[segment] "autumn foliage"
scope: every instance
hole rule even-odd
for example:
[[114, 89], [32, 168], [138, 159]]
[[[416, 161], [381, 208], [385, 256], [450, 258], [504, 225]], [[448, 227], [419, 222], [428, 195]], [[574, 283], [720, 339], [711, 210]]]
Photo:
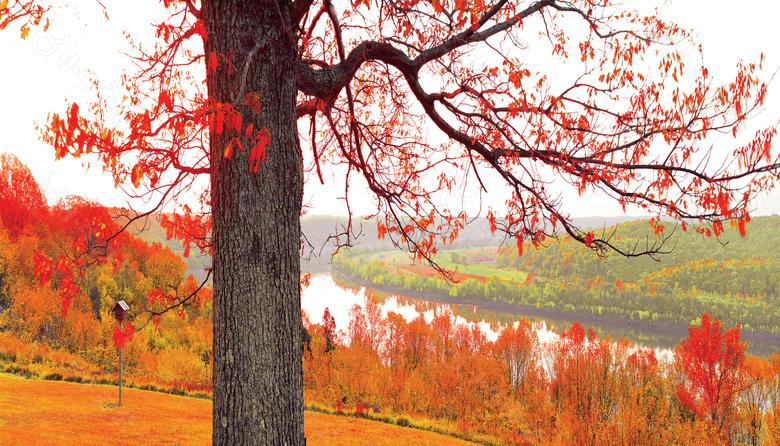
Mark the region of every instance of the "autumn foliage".
[[695, 413], [698, 417], [707, 419], [717, 426], [724, 436], [728, 436], [734, 417], [735, 402], [737, 395], [752, 383], [743, 383], [740, 376], [742, 363], [745, 359], [745, 344], [740, 342], [739, 327], [724, 331], [717, 317], [714, 321], [706, 313], [702, 315], [701, 327], [689, 326], [690, 336], [677, 348], [676, 357], [687, 378], [687, 386], [683, 384], [678, 385], [677, 393], [684, 406]]
[[[550, 342], [540, 342], [533, 324], [523, 319], [502, 329], [494, 342], [476, 325], [461, 324], [448, 312], [407, 320], [397, 313], [383, 313], [379, 302], [368, 296], [363, 304], [351, 307], [348, 325], [339, 328], [327, 309], [319, 325], [303, 319], [311, 339], [303, 348], [306, 404], [321, 404], [343, 414], [378, 418], [390, 413], [404, 424], [424, 422], [430, 427], [472, 438], [512, 444], [733, 444], [737, 442], [769, 444], [780, 439], [780, 358], [746, 358], [738, 327], [726, 330], [706, 313], [671, 357], [661, 358], [653, 351], [599, 337], [576, 323]], [[10, 306], [0, 319], [6, 333], [0, 334], [0, 353], [42, 374], [62, 363], [87, 371], [86, 380], [113, 374], [118, 346], [123, 346], [128, 377], [150, 385], [207, 393], [211, 382], [211, 350], [210, 293], [185, 274], [182, 260], [165, 247], [128, 236], [110, 239], [87, 228], [115, 223], [106, 209], [75, 196], [43, 209], [40, 230], [34, 224], [12, 242], [2, 230], [2, 261]], [[120, 327], [108, 312], [119, 297], [131, 304], [130, 320]], [[72, 275], [56, 266], [58, 257], [74, 258]], [[63, 290], [72, 293], [67, 316], [61, 312]], [[164, 311], [170, 303], [188, 297], [178, 312]]]
[[[367, 297], [364, 305], [351, 308], [348, 330], [340, 332], [335, 348], [327, 348], [326, 329], [303, 318], [312, 338], [309, 350], [304, 351], [306, 400], [332, 406], [334, 411], [379, 406], [385, 413], [401, 413], [430, 418], [434, 424], [457, 426], [457, 432], [470, 438], [490, 438], [503, 444], [567, 444], [576, 445], [697, 444], [726, 445], [755, 438], [755, 444], [774, 444], [776, 416], [780, 415], [780, 407], [757, 403], [779, 395], [778, 356], [765, 360], [750, 356], [749, 367], [745, 365], [744, 347], [737, 328], [725, 331], [705, 313], [700, 327], [690, 327], [691, 334], [672, 356], [659, 358], [654, 351], [638, 348], [625, 342], [602, 339], [576, 323], [551, 342], [540, 342], [531, 323], [523, 320], [502, 329], [496, 341], [488, 341], [477, 325], [460, 324], [448, 313], [435, 315], [428, 323], [422, 316], [410, 321], [392, 312], [377, 318], [370, 315], [377, 304]], [[372, 342], [369, 318], [378, 329]], [[762, 400], [750, 395], [761, 388]]]
[[[6, 337], [12, 337], [26, 343], [12, 348], [21, 363], [30, 362], [41, 365], [40, 374], [48, 373], [45, 365], [56, 366], [61, 351], [89, 364], [83, 372], [112, 375], [116, 371], [118, 347], [123, 347], [125, 355], [125, 374], [135, 379], [155, 382], [161, 385], [208, 392], [210, 385], [211, 333], [210, 312], [211, 300], [210, 287], [203, 287], [190, 276], [185, 277], [186, 267], [180, 257], [159, 243], [148, 243], [118, 229], [122, 210], [108, 210], [95, 202], [74, 196], [67, 197], [48, 207], [28, 169], [11, 155], [0, 155], [0, 178], [18, 182], [18, 187], [0, 189], [0, 209], [3, 225], [0, 229], [0, 310], [0, 344], [7, 342]], [[110, 311], [119, 299], [131, 305], [126, 320], [120, 326]], [[178, 304], [175, 310], [168, 310], [172, 304]]]

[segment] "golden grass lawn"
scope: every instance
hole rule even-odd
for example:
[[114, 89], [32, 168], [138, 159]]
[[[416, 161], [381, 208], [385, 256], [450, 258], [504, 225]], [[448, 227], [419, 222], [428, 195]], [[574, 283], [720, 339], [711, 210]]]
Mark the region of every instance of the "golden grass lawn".
[[[0, 445], [103, 445], [107, 444], [158, 445], [199, 445], [211, 443], [211, 401], [131, 389], [123, 389], [123, 406], [117, 407], [117, 387], [113, 386], [51, 381], [29, 380], [6, 374], [0, 374]], [[380, 446], [399, 445], [429, 445], [458, 446], [474, 444], [442, 435], [360, 419], [305, 412], [305, 428], [308, 446], [337, 445], [341, 446], [364, 445]]]

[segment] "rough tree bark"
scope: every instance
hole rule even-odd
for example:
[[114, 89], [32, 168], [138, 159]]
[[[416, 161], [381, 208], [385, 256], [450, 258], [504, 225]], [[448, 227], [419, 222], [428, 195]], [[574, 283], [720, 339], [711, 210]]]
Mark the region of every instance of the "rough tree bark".
[[280, 15], [289, 8], [289, 1], [204, 1], [201, 15], [209, 37], [205, 45], [205, 54], [232, 54], [233, 69], [221, 60], [216, 71], [209, 70], [207, 81], [209, 99], [233, 104], [242, 82], [243, 64], [247, 63], [244, 92], [259, 92], [260, 112], [256, 114], [248, 106], [238, 107], [245, 125], [251, 122], [256, 129], [267, 128], [272, 139], [264, 160], [253, 173], [245, 156], [223, 156], [232, 132], [210, 135], [213, 234], [212, 243], [214, 282], [214, 399], [213, 444], [258, 444], [277, 445], [304, 445], [299, 275], [300, 217], [302, 202], [302, 160], [296, 126], [296, 77], [293, 63], [288, 56], [295, 53], [292, 41], [285, 34]]

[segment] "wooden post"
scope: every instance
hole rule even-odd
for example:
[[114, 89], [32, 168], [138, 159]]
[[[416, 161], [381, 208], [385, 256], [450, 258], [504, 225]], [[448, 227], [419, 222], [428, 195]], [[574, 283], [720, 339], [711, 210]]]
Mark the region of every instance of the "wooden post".
[[[123, 322], [126, 316], [126, 313], [129, 307], [123, 300], [119, 300], [112, 310], [119, 324], [120, 333], [122, 330]], [[122, 374], [122, 358], [124, 338], [124, 333], [121, 333], [120, 342], [118, 345], [120, 349], [119, 354], [119, 401], [118, 406], [121, 407]]]
[[119, 401], [118, 406], [121, 407], [122, 403], [121, 404], [122, 388], [122, 352], [123, 350], [120, 346], [119, 359]]

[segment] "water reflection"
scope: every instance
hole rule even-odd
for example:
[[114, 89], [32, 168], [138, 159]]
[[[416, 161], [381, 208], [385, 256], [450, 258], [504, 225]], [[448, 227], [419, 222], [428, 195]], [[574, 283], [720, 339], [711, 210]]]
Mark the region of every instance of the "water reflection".
[[[627, 338], [631, 343], [666, 354], [689, 335], [685, 326], [675, 324], [660, 328], [649, 327], [645, 324], [622, 321], [617, 324], [607, 324], [587, 312], [570, 317], [545, 317], [517, 311], [516, 307], [507, 304], [485, 303], [491, 306], [452, 304], [431, 299], [422, 299], [366, 288], [356, 283], [329, 275], [312, 276], [310, 285], [301, 295], [302, 306], [312, 323], [320, 323], [326, 306], [335, 320], [338, 330], [347, 331], [349, 309], [356, 304], [363, 306], [366, 297], [372, 298], [381, 304], [384, 316], [391, 311], [401, 314], [408, 322], [422, 314], [429, 323], [436, 314], [448, 311], [455, 316], [457, 323], [469, 324], [477, 323], [489, 340], [495, 340], [502, 328], [515, 323], [520, 317], [531, 321], [537, 331], [540, 341], [545, 342], [557, 337], [559, 333], [570, 328], [575, 320], [586, 328], [591, 328], [601, 338], [608, 336], [613, 339]], [[746, 353], [764, 357], [780, 350], [780, 342], [764, 341], [752, 339]], [[743, 340], [753, 337], [750, 332], [742, 332]]]
[[448, 311], [454, 314], [457, 323], [468, 324], [476, 322], [489, 339], [494, 341], [497, 337], [500, 329], [507, 324], [487, 318], [476, 316], [478, 310], [476, 306], [462, 306], [422, 300], [398, 295], [384, 293], [357, 285], [340, 281], [336, 283], [331, 275], [319, 275], [312, 277], [309, 287], [304, 290], [301, 296], [301, 305], [312, 323], [321, 323], [324, 310], [328, 308], [336, 323], [337, 330], [347, 330], [349, 319], [349, 309], [355, 304], [363, 306], [366, 297], [374, 299], [381, 304], [383, 316], [393, 312], [400, 314], [408, 322], [422, 314], [429, 323], [435, 315]]

